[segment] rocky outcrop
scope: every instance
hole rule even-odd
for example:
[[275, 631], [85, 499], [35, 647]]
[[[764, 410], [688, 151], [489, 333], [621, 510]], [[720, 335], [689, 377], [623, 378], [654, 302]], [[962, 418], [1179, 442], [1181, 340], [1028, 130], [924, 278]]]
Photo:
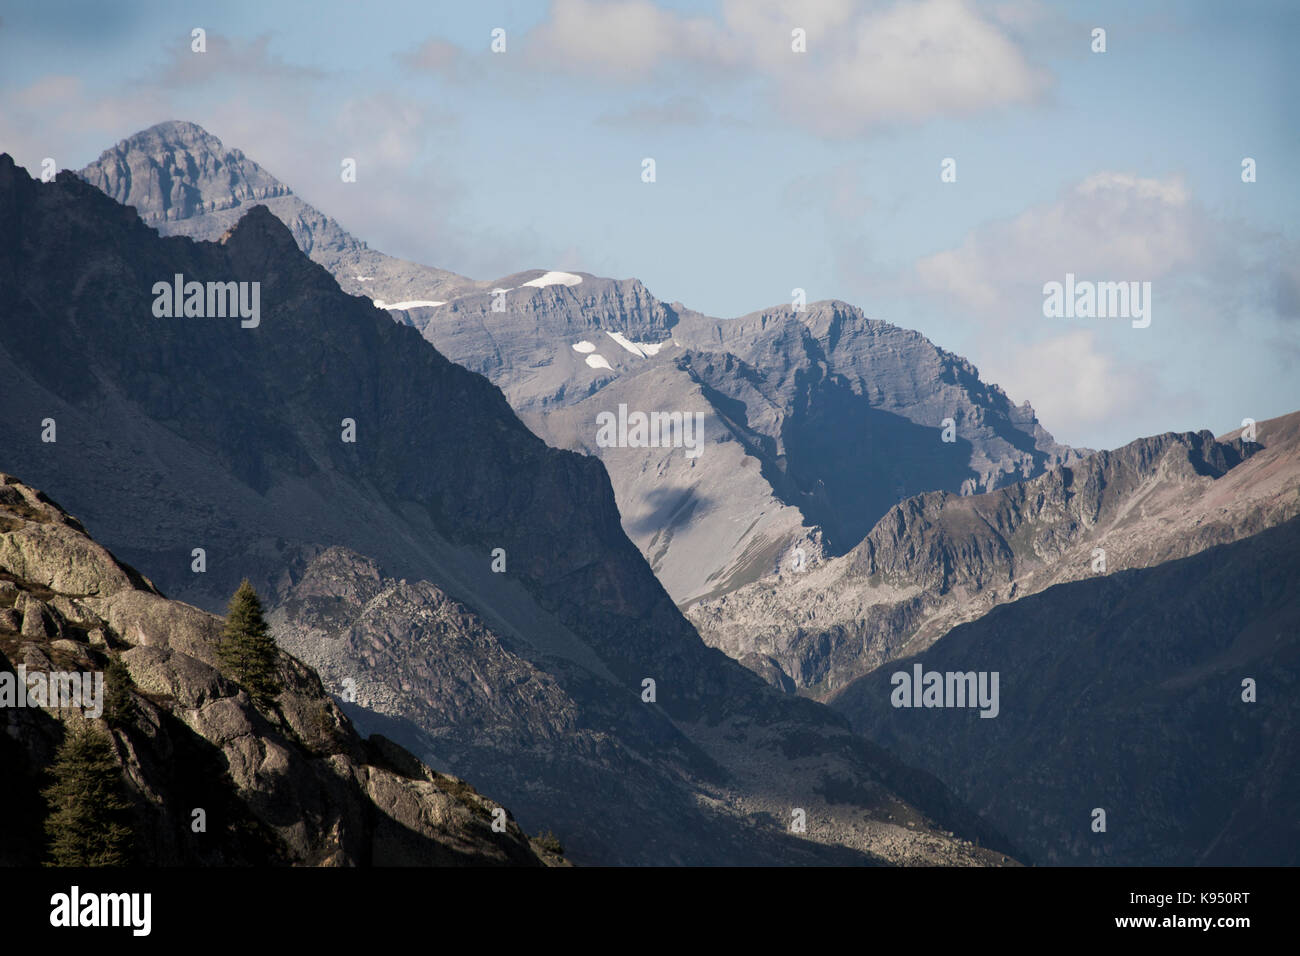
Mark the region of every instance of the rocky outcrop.
[[[360, 727], [392, 735], [434, 763], [489, 785], [512, 805], [544, 808], [574, 859], [691, 864], [722, 860], [779, 863], [947, 863], [1000, 862], [1000, 855], [981, 855], [971, 844], [934, 834], [925, 814], [946, 819], [986, 845], [1007, 846], [949, 798], [933, 780], [913, 773], [879, 751], [807, 713], [800, 722], [752, 699], [743, 703], [748, 713], [689, 724], [665, 721], [654, 706], [625, 707], [600, 687], [611, 675], [592, 653], [557, 634], [532, 633], [533, 648], [520, 643], [430, 582], [386, 578], [372, 560], [335, 546], [319, 554], [281, 597], [270, 619], [280, 644], [311, 663], [343, 699], [340, 705]], [[782, 834], [795, 806], [813, 821], [813, 842]], [[624, 846], [627, 833], [656, 834], [634, 850]], [[784, 758], [796, 758], [804, 781], [795, 780]], [[890, 793], [890, 787], [907, 794], [913, 806]], [[871, 806], [869, 822], [857, 815]], [[536, 655], [549, 638], [546, 657]]]
[[[11, 674], [20, 663], [29, 675], [71, 672], [102, 675], [110, 660], [119, 660], [130, 675], [129, 715], [103, 713], [104, 699], [77, 710], [48, 705], [0, 708], [0, 770], [5, 780], [5, 824], [0, 842], [0, 865], [34, 865], [42, 861], [40, 781], [69, 722], [95, 720], [111, 737], [133, 807], [135, 861], [144, 865], [538, 865], [561, 860], [526, 836], [510, 816], [459, 779], [434, 772], [382, 736], [363, 740], [324, 689], [315, 672], [285, 653], [276, 668], [284, 688], [272, 705], [256, 704], [244, 689], [222, 672], [216, 651], [223, 621], [197, 608], [164, 598], [145, 578], [119, 562], [48, 498], [5, 474], [0, 477], [0, 667]], [[492, 828], [494, 812], [502, 822], [499, 833]], [[25, 626], [38, 616], [42, 628]]]
[[940, 492], [916, 496], [891, 509], [848, 556], [810, 563], [804, 573], [789, 569], [721, 598], [694, 606], [687, 612], [706, 641], [738, 659], [770, 659], [790, 683], [813, 696], [830, 696], [857, 677], [894, 658], [919, 653], [957, 624], [978, 618], [997, 606], [1062, 583], [1090, 577], [1106, 572], [1151, 567], [1275, 527], [1300, 513], [1300, 413], [1259, 424], [1256, 442], [1243, 442], [1237, 434], [1218, 441], [1209, 432], [1155, 435], [987, 494], [963, 497]]
[[82, 177], [123, 204], [135, 207], [150, 226], [187, 219], [206, 213], [228, 210], [243, 205], [291, 195], [290, 190], [238, 150], [226, 150], [218, 139], [194, 124], [173, 121], [157, 125], [117, 144], [82, 172]]

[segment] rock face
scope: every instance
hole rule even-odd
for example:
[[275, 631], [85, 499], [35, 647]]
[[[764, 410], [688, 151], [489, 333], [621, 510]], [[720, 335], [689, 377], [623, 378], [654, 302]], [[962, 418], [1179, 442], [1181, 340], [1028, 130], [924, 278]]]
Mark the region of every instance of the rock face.
[[[29, 674], [57, 672], [102, 673], [111, 658], [119, 659], [131, 676], [131, 715], [96, 720], [110, 734], [133, 807], [136, 862], [145, 865], [541, 865], [563, 861], [528, 838], [507, 813], [503, 832], [492, 831], [495, 804], [458, 779], [433, 772], [390, 740], [360, 737], [308, 667], [284, 653], [277, 669], [284, 688], [273, 706], [257, 706], [243, 688], [221, 673], [217, 653], [222, 620], [187, 604], [167, 600], [145, 579], [87, 536], [82, 526], [36, 490], [0, 473], [0, 669], [11, 673], [22, 663]], [[68, 707], [14, 707], [0, 708], [0, 758], [5, 826], [0, 832], [0, 865], [38, 865], [43, 859], [41, 781], [69, 722], [85, 719]], [[15, 609], [48, 622], [42, 632], [14, 629]], [[206, 829], [195, 833], [193, 810], [203, 809]]]
[[[790, 689], [823, 695], [868, 737], [939, 777], [1039, 863], [1155, 865], [1294, 865], [1297, 861], [1298, 763], [1295, 687], [1300, 665], [1300, 412], [1258, 424], [1254, 441], [1202, 432], [1154, 436], [986, 495], [959, 497], [939, 493], [915, 497], [892, 510], [851, 554], [741, 590], [691, 612], [706, 637]], [[895, 674], [912, 675], [917, 664], [925, 674], [999, 673], [999, 714], [987, 720], [964, 708], [894, 706]], [[1108, 814], [1105, 833], [1091, 829], [1097, 808]], [[1251, 702], [1242, 698], [1248, 678], [1257, 689]]]
[[382, 255], [347, 233], [338, 223], [298, 198], [291, 189], [237, 149], [227, 149], [218, 139], [194, 123], [168, 120], [121, 141], [80, 172], [80, 176], [119, 202], [136, 208], [142, 220], [164, 235], [183, 235], [215, 242], [255, 204], [264, 205], [288, 226], [299, 248], [338, 277], [340, 286], [352, 294], [367, 295], [393, 302], [430, 297], [444, 299], [473, 290], [483, 285], [455, 274]]
[[[807, 712], [771, 706], [772, 701], [741, 700], [752, 712], [674, 725], [660, 721], [652, 708], [625, 711], [601, 689], [602, 663], [575, 644], [556, 643], [550, 650], [563, 659], [534, 663], [470, 609], [430, 583], [385, 578], [372, 561], [341, 548], [330, 548], [313, 560], [270, 617], [281, 644], [317, 667], [329, 684], [355, 692], [355, 702], [341, 705], [361, 727], [387, 733], [470, 779], [486, 781], [530, 806], [545, 805], [572, 858], [686, 865], [719, 861], [834, 864], [998, 862], [1001, 858], [934, 832], [925, 816], [888, 791], [894, 787], [932, 816], [953, 821], [979, 842], [1008, 846], [958, 806], [932, 781], [905, 768], [882, 751]], [[815, 820], [815, 842], [811, 845], [782, 833], [795, 806]], [[813, 786], [792, 779], [791, 757]], [[626, 833], [640, 834], [640, 846], [625, 848]], [[597, 676], [575, 665], [584, 659]], [[837, 844], [867, 852], [835, 850]]]
[[848, 556], [811, 563], [803, 574], [788, 569], [714, 601], [698, 604], [687, 612], [706, 641], [758, 669], [770, 661], [791, 685], [812, 696], [826, 697], [888, 660], [919, 653], [957, 624], [976, 619], [996, 606], [1065, 582], [1095, 576], [1101, 551], [1108, 571], [1147, 568], [1277, 526], [1300, 512], [1299, 414], [1269, 422], [1258, 442], [1218, 441], [1207, 431], [1149, 437], [991, 493], [962, 497], [940, 492], [916, 496], [893, 508]]
[[[493, 380], [529, 427], [553, 446], [598, 456], [607, 466], [625, 529], [679, 606], [723, 594], [772, 572], [800, 546], [805, 555], [842, 554], [857, 544], [889, 507], [908, 495], [937, 489], [966, 494], [995, 488], [1077, 459], [1080, 453], [1053, 442], [1027, 404], [1015, 406], [967, 362], [940, 349], [918, 334], [870, 319], [845, 302], [815, 302], [799, 313], [782, 307], [723, 322], [658, 300], [638, 281], [530, 271], [483, 283], [383, 256], [366, 248], [247, 158], [192, 124], [171, 121], [129, 137], [79, 174], [166, 234], [216, 240], [256, 200], [289, 226], [299, 247], [331, 272], [345, 291], [404, 306], [392, 316], [415, 327], [448, 358]], [[610, 446], [597, 441], [597, 417], [622, 405], [632, 412], [703, 414], [703, 446], [691, 457], [681, 448]], [[946, 419], [952, 419], [952, 442], [941, 440]]]
[[[1003, 830], [1038, 864], [1293, 866], [1300, 862], [1300, 708], [1295, 691], [1300, 670], [1300, 517], [1278, 526], [1171, 562], [1065, 583], [1016, 601], [952, 630], [922, 654], [899, 659], [848, 686], [834, 702], [860, 729], [904, 758], [931, 770]], [[966, 710], [892, 708], [890, 701], [892, 672], [911, 672], [915, 663], [936, 672], [1000, 671], [1000, 711], [996, 719], [980, 719]], [[1092, 829], [1098, 808], [1106, 812], [1104, 833]]]
[[[415, 331], [339, 288], [329, 273], [302, 254], [288, 228], [257, 205], [218, 244], [158, 235], [129, 210], [70, 174], [41, 185], [0, 156], [0, 378], [7, 383], [0, 442], [11, 468], [52, 489], [118, 555], [149, 572], [166, 592], [208, 609], [222, 608], [242, 576], [283, 601], [275, 615], [281, 637], [334, 680], [354, 679], [357, 720], [410, 747], [432, 767], [450, 766], [508, 802], [527, 828], [553, 827], [578, 863], [1001, 862], [1008, 844], [952, 800], [933, 777], [910, 770], [853, 734], [846, 720], [819, 704], [782, 695], [699, 639], [624, 533], [606, 470], [598, 460], [548, 447], [522, 424], [490, 381], [449, 362]], [[152, 311], [154, 285], [181, 273], [189, 280], [259, 282], [260, 322], [250, 329], [231, 318], [157, 318]], [[806, 811], [807, 832], [790, 833], [793, 809]], [[474, 721], [496, 722], [481, 738]]]

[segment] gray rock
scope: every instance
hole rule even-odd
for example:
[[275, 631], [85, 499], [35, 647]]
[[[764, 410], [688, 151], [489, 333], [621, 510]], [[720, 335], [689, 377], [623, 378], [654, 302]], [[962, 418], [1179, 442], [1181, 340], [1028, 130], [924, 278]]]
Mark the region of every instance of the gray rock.
[[23, 637], [30, 638], [51, 639], [62, 636], [62, 627], [42, 601], [30, 599], [24, 604], [21, 631]]
[[[1094, 548], [1106, 551], [1110, 572], [1162, 563], [1275, 526], [1300, 513], [1300, 478], [1286, 461], [1294, 446], [1288, 417], [1270, 423], [1277, 442], [1272, 450], [1257, 458], [1262, 445], [1216, 441], [1209, 432], [1160, 435], [1143, 439], [990, 493], [966, 497], [937, 492], [911, 498], [891, 510], [849, 555], [811, 563], [803, 574], [786, 569], [718, 599], [697, 604], [687, 612], [707, 642], [737, 659], [771, 659], [800, 691], [825, 698], [893, 658], [920, 652], [957, 624], [987, 613], [991, 608], [1065, 582], [1093, 576]], [[1224, 492], [1225, 483], [1241, 491]]]
[[[133, 682], [134, 713], [126, 723], [98, 724], [111, 735], [135, 811], [135, 852], [145, 865], [555, 865], [564, 861], [534, 845], [513, 820], [501, 834], [485, 823], [495, 805], [461, 781], [441, 777], [390, 741], [364, 742], [324, 691], [315, 672], [285, 654], [278, 663], [284, 688], [273, 708], [260, 709], [239, 686], [212, 667], [221, 621], [193, 607], [166, 600], [143, 585], [117, 590], [117, 582], [133, 573], [121, 566], [105, 567], [105, 552], [63, 522], [64, 533], [46, 536], [38, 567], [63, 568], [56, 580], [76, 583], [88, 593], [113, 595], [81, 602], [67, 593], [48, 594], [48, 586], [18, 579], [12, 592], [27, 621], [45, 618], [47, 626], [20, 647], [28, 672], [51, 672], [54, 660], [99, 672], [109, 661], [104, 651], [56, 635], [61, 606], [76, 610], [80, 626], [93, 623], [102, 640], [108, 622], [96, 617], [95, 604], [135, 635], [134, 646], [120, 654]], [[12, 791], [6, 827], [39, 833], [44, 809], [36, 790], [64, 732], [61, 721], [82, 719], [64, 712], [34, 708], [1, 709], [0, 770]], [[13, 536], [30, 543], [27, 525], [50, 516], [32, 514], [0, 498], [0, 548]], [[39, 841], [7, 840], [0, 847], [0, 865], [34, 865], [45, 852]], [[208, 813], [208, 831], [197, 835], [190, 827], [195, 801]], [[6, 487], [15, 488], [14, 479], [0, 476]]]

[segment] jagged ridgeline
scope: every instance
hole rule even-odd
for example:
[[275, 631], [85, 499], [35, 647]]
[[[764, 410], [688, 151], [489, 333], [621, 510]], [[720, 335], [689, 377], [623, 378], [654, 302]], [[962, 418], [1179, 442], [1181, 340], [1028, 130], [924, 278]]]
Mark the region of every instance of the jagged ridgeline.
[[[298, 247], [332, 274], [342, 289], [385, 305], [396, 320], [414, 326], [448, 358], [491, 379], [530, 428], [552, 445], [600, 457], [610, 476], [624, 528], [679, 605], [725, 594], [770, 572], [798, 546], [811, 555], [845, 553], [902, 497], [933, 490], [969, 493], [998, 487], [1079, 457], [1044, 430], [1028, 403], [1016, 406], [968, 362], [935, 346], [920, 334], [869, 318], [847, 302], [810, 302], [798, 312], [789, 304], [722, 321], [658, 299], [639, 281], [536, 269], [482, 282], [373, 251], [251, 159], [192, 123], [169, 120], [124, 139], [79, 174], [165, 234], [216, 240], [258, 202], [288, 226]], [[605, 441], [594, 423], [622, 407], [637, 415], [674, 415], [702, 423], [691, 450], [672, 442]], [[940, 441], [946, 420], [952, 422], [951, 442]]]
[[[849, 626], [849, 602], [888, 607], [904, 627], [881, 627], [870, 652], [885, 665], [837, 689], [829, 698], [861, 730], [910, 762], [931, 769], [1014, 839], [1036, 862], [1138, 865], [1296, 865], [1300, 860], [1300, 701], [1295, 692], [1300, 675], [1300, 412], [1213, 437], [1208, 431], [1148, 437], [1021, 486], [967, 499], [924, 496], [842, 567], [828, 570], [844, 603], [827, 609], [825, 627]], [[1000, 671], [1002, 707], [997, 720], [953, 721], [951, 711], [898, 709], [890, 704], [890, 680], [920, 665], [936, 671]]]
[[[145, 570], [166, 594], [220, 612], [244, 576], [264, 598], [275, 637], [318, 671], [362, 731], [381, 730], [439, 771], [450, 770], [504, 802], [530, 833], [552, 828], [573, 860], [615, 863], [1002, 863], [1015, 851], [928, 775], [915, 773], [853, 733], [845, 720], [821, 705], [780, 694], [721, 653], [704, 646], [624, 532], [606, 468], [597, 459], [549, 447], [524, 426], [494, 384], [444, 358], [418, 331], [344, 291], [266, 208], [254, 205], [218, 243], [160, 236], [131, 211], [69, 173], [43, 185], [0, 156], [0, 378], [6, 390], [0, 438], [8, 470], [54, 495], [124, 561]], [[259, 323], [246, 326], [238, 316], [155, 315], [155, 285], [187, 282], [258, 283]]]
[[719, 599], [696, 603], [687, 612], [705, 640], [786, 687], [824, 699], [891, 659], [918, 653], [952, 628], [989, 612], [991, 608], [1067, 581], [1164, 563], [1277, 526], [1300, 513], [1296, 414], [1261, 424], [1252, 441], [1233, 436], [1219, 442], [1209, 432], [1154, 435], [992, 492], [964, 497], [938, 491], [912, 497], [891, 509], [850, 553], [762, 579]]

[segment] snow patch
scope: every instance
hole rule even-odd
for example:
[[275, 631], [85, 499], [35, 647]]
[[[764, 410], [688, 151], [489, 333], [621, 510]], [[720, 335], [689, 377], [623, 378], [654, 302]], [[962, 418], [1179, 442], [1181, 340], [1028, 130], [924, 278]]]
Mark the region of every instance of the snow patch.
[[572, 345], [572, 348], [576, 351], [584, 354], [594, 352], [596, 347], [593, 343], [583, 340]]
[[529, 287], [544, 287], [557, 284], [572, 286], [579, 284], [582, 280], [580, 276], [571, 273], [556, 271], [548, 271], [542, 276], [525, 282], [521, 285]]
[[606, 331], [608, 335], [616, 342], [626, 350], [639, 357], [644, 358], [656, 355], [665, 343], [640, 343], [632, 342], [620, 333]]
[[605, 358], [598, 354], [590, 354], [586, 356], [586, 364], [592, 368], [601, 368], [611, 370], [613, 369]]
[[375, 278], [372, 276], [355, 275], [354, 278], [359, 281], [365, 282], [366, 281], [371, 281]]
[[425, 300], [413, 300], [391, 303], [387, 303], [379, 298], [373, 300], [375, 306], [382, 309], [395, 310], [407, 310], [415, 308], [432, 307], [436, 307], [445, 304], [445, 301]]

